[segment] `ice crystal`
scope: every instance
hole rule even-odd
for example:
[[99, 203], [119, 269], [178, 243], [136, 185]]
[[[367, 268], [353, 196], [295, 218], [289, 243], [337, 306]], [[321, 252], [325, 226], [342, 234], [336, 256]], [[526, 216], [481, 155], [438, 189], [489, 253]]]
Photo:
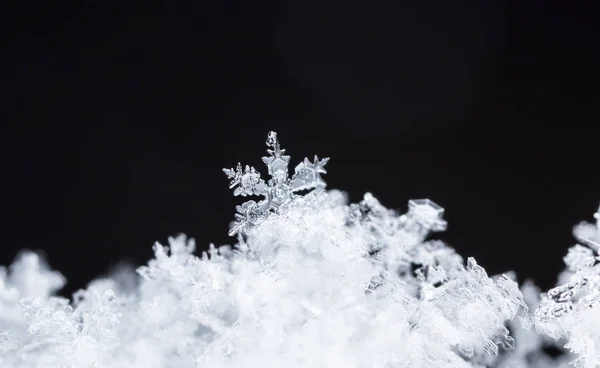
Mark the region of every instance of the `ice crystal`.
[[[564, 348], [565, 340], [561, 339], [554, 339], [539, 333], [532, 326], [535, 322], [533, 315], [527, 314], [508, 322], [508, 327], [512, 334], [516, 342], [514, 350], [506, 353], [491, 366], [495, 368], [565, 368], [572, 367], [571, 363], [575, 357]], [[526, 280], [521, 288], [523, 299], [530, 310], [537, 310], [541, 301], [542, 294], [539, 288], [530, 280]], [[508, 277], [513, 279], [517, 276], [511, 272]]]
[[271, 155], [262, 158], [271, 177], [268, 182], [264, 181], [254, 167], [246, 165], [243, 171], [241, 164], [237, 165], [236, 169], [222, 169], [230, 181], [230, 189], [234, 188], [234, 195], [238, 196], [259, 195], [265, 198], [258, 202], [251, 200], [236, 207], [237, 213], [235, 217], [236, 221], [232, 227], [229, 234], [234, 235], [239, 232], [245, 232], [264, 221], [270, 213], [277, 213], [279, 209], [288, 204], [296, 197], [295, 193], [302, 190], [322, 189], [326, 187], [326, 182], [319, 176], [327, 171], [323, 168], [330, 158], [319, 160], [315, 154], [313, 163], [307, 158], [296, 166], [294, 175], [289, 179], [288, 172], [288, 164], [291, 156], [284, 155], [285, 149], [281, 148], [277, 137], [277, 133], [272, 131], [268, 135], [266, 143], [271, 148], [266, 151]]
[[539, 331], [555, 339], [563, 339], [569, 342], [564, 346], [578, 356], [574, 363], [576, 368], [594, 368], [600, 365], [600, 266], [598, 253], [599, 249], [600, 229], [600, 209], [594, 216], [597, 220], [596, 224], [583, 223], [575, 227], [574, 234], [577, 239], [588, 247], [578, 244], [572, 247], [564, 259], [567, 270], [558, 286], [550, 290], [543, 296], [540, 306], [536, 312], [536, 326]]
[[[512, 273], [491, 276], [471, 257], [465, 260], [448, 245], [428, 236], [446, 229], [444, 209], [429, 199], [409, 200], [406, 214], [385, 208], [370, 192], [359, 203], [348, 204], [344, 192], [326, 189], [321, 177], [328, 159], [303, 160], [288, 177], [289, 158], [280, 146], [276, 133], [270, 132], [267, 139], [269, 157], [263, 157], [270, 179], [266, 182], [255, 168], [238, 164], [235, 169], [224, 169], [236, 196], [262, 196], [239, 205], [230, 234], [239, 234], [236, 245], [215, 247], [195, 257], [195, 242], [182, 235], [168, 239], [168, 245], [154, 244], [154, 258], [133, 273], [123, 269], [106, 278], [95, 280], [69, 300], [53, 295], [66, 282], [60, 274], [49, 269], [37, 254], [23, 252], [9, 269], [0, 268], [0, 366], [15, 368], [61, 367], [152, 368], [308, 367], [405, 368], [520, 368], [562, 367], [574, 358], [578, 367], [596, 367], [600, 327], [597, 259], [598, 225], [580, 224], [574, 232], [582, 244], [571, 249], [565, 259], [568, 269], [563, 278], [566, 282], [542, 296], [532, 284], [525, 284], [521, 292]], [[528, 327], [533, 323], [540, 332], [568, 343], [571, 352], [553, 360], [540, 349], [553, 342]]]

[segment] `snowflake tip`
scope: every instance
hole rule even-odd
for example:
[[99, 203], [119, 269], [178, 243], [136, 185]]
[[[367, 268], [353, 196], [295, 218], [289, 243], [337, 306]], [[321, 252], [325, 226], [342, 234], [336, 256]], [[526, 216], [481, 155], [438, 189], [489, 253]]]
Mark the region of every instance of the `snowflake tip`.
[[278, 144], [277, 133], [274, 131], [270, 131], [267, 136], [267, 140], [266, 142], [267, 146], [269, 146], [273, 147]]

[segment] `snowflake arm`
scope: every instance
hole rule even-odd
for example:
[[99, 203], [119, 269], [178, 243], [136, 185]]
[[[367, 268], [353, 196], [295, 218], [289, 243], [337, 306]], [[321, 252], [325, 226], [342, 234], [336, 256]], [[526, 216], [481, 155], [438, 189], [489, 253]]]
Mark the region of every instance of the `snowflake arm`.
[[263, 162], [267, 165], [269, 174], [273, 178], [269, 181], [278, 184], [287, 181], [287, 169], [290, 158], [288, 155], [282, 155], [285, 153], [285, 149], [281, 149], [276, 132], [269, 132], [266, 144], [272, 148], [266, 151], [272, 156], [266, 156], [262, 158]]
[[236, 169], [223, 169], [224, 172], [231, 181], [230, 184], [230, 189], [234, 189], [234, 196], [262, 195], [266, 195], [266, 186], [264, 180], [260, 178], [260, 173], [256, 171], [254, 167], [246, 165], [243, 171], [241, 166], [238, 162]]
[[317, 155], [315, 155], [313, 164], [306, 157], [303, 162], [302, 162], [296, 166], [294, 175], [292, 178], [292, 191], [308, 190], [316, 188], [322, 188], [326, 187], [325, 181], [321, 178], [320, 174], [324, 174], [327, 173], [324, 167], [330, 158], [326, 158], [319, 160]]

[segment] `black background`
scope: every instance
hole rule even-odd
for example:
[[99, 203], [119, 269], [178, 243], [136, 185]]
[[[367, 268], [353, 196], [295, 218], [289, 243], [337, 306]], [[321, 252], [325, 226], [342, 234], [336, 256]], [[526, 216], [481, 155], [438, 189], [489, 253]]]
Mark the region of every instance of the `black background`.
[[241, 161], [261, 169], [267, 131], [276, 130], [294, 165], [307, 155], [330, 156], [326, 178], [330, 187], [347, 191], [354, 202], [369, 190], [387, 207], [405, 210], [408, 199], [428, 197], [445, 207], [450, 229], [439, 237], [449, 242], [464, 256], [474, 256], [491, 274], [512, 269], [549, 287], [554, 281], [567, 248], [572, 245], [571, 226], [592, 216], [600, 201], [599, 56], [598, 17], [585, 2], [501, 1], [399, 1], [377, 2], [320, 0], [254, 1], [186, 1], [150, 5], [145, 2], [47, 2], [3, 10], [2, 82], [2, 168], [0, 264], [8, 264], [22, 247], [44, 251], [53, 267], [60, 270], [69, 278], [68, 294], [122, 259], [143, 265], [152, 255], [151, 244], [183, 231], [197, 240], [199, 248], [232, 242], [226, 232], [240, 198], [233, 198], [221, 169]]

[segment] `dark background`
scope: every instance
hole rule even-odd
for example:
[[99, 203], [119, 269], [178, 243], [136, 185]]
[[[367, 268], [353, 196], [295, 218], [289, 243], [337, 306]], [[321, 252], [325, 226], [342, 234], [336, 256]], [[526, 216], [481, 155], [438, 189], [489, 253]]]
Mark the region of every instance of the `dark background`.
[[533, 277], [546, 288], [554, 282], [567, 248], [573, 244], [571, 225], [591, 217], [600, 202], [599, 56], [598, 17], [585, 2], [499, 1], [397, 1], [379, 2], [319, 0], [166, 2], [159, 6], [130, 2], [47, 2], [3, 10], [1, 59], [2, 165], [0, 264], [9, 264], [20, 248], [44, 250], [52, 266], [68, 277], [68, 294], [122, 259], [143, 265], [152, 255], [151, 244], [181, 231], [197, 239], [199, 248], [232, 242], [226, 232], [240, 198], [233, 198], [221, 169], [241, 161], [261, 169], [267, 131], [276, 130], [294, 165], [306, 155], [330, 156], [326, 178], [330, 188], [345, 189], [356, 202], [369, 190], [386, 206], [405, 210], [408, 199], [428, 197], [445, 207], [450, 229], [442, 236], [464, 256], [473, 256], [491, 273], [514, 269], [523, 277]]

